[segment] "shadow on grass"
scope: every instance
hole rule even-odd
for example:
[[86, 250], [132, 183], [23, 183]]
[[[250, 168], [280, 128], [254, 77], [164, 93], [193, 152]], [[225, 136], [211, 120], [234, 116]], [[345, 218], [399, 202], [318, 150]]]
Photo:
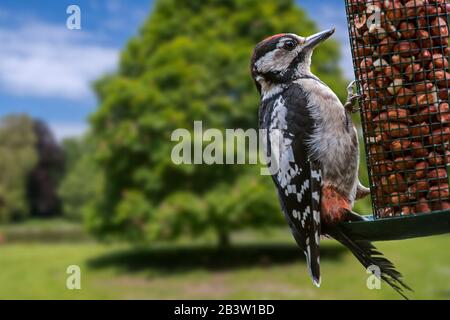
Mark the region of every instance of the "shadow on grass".
[[[216, 270], [227, 270], [260, 266], [261, 267], [289, 264], [296, 262], [305, 262], [304, 255], [298, 247], [286, 244], [271, 244], [261, 245], [243, 244], [221, 249], [208, 246], [177, 246], [124, 250], [97, 257], [88, 261], [89, 267], [96, 269], [113, 267], [125, 272], [136, 272], [150, 270], [162, 273], [169, 273], [191, 271], [197, 269]], [[337, 260], [345, 252], [345, 248], [341, 246], [325, 246], [321, 248], [321, 260]]]

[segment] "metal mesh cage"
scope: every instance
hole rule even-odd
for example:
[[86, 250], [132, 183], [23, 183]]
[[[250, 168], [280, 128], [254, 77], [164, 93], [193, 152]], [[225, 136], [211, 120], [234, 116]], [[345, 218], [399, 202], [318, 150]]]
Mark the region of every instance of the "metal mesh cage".
[[450, 10], [448, 0], [346, 0], [346, 7], [354, 68], [360, 95], [361, 116], [366, 149], [372, 200], [375, 218], [424, 213], [450, 209], [449, 188], [447, 166], [450, 162], [450, 119], [448, 82], [450, 78], [449, 69], [449, 52], [448, 14]]

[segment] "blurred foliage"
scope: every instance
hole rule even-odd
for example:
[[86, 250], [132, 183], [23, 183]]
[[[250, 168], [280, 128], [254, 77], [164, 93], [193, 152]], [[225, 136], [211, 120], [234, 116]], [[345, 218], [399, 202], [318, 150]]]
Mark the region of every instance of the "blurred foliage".
[[99, 184], [99, 172], [92, 158], [93, 147], [87, 136], [80, 138], [71, 138], [63, 140], [63, 147], [66, 161], [65, 168], [66, 174], [59, 187], [58, 194], [61, 199], [63, 215], [70, 220], [81, 221], [87, 206], [91, 203], [95, 195], [96, 189]]
[[0, 243], [4, 244], [21, 243], [52, 243], [54, 244], [62, 242], [74, 242], [93, 241], [78, 221], [69, 221], [64, 217], [55, 217], [53, 218], [46, 219], [38, 218], [31, 218], [24, 220], [19, 223], [6, 224], [0, 226]]
[[31, 118], [25, 115], [10, 115], [0, 119], [0, 224], [33, 216], [40, 217], [59, 215], [60, 202], [56, 192], [57, 186], [63, 173], [64, 156], [52, 133], [45, 123]]
[[63, 151], [48, 126], [42, 121], [38, 120], [34, 120], [34, 133], [36, 137], [36, 142], [35, 146], [38, 157], [38, 161], [28, 177], [27, 188], [27, 198], [30, 204], [30, 212], [32, 216], [43, 217], [55, 216], [60, 214], [60, 200], [57, 194], [57, 188], [63, 174], [64, 164], [64, 156]]
[[[228, 242], [229, 231], [250, 227], [262, 227], [283, 222], [274, 188], [268, 176], [260, 176], [258, 166], [240, 165], [174, 165], [170, 156], [175, 143], [170, 143], [171, 133], [178, 128], [192, 129], [194, 120], [203, 120], [203, 128], [257, 128], [257, 114], [259, 98], [249, 73], [249, 60], [255, 44], [270, 35], [287, 31], [307, 36], [318, 31], [315, 25], [292, 0], [196, 0], [192, 1], [172, 0], [155, 1], [154, 9], [138, 35], [132, 39], [122, 53], [118, 72], [98, 80], [95, 87], [101, 105], [91, 119], [95, 144], [95, 161], [101, 169], [95, 201], [89, 208], [87, 223], [90, 230], [100, 238], [115, 237], [137, 241], [175, 238], [184, 234], [196, 236], [213, 229], [222, 245]], [[345, 95], [345, 84], [338, 66], [339, 52], [337, 42], [329, 41], [318, 49], [314, 56], [313, 71], [334, 89], [342, 99]], [[80, 168], [78, 179], [87, 174]]]
[[0, 218], [0, 222], [4, 223], [14, 219], [22, 218], [29, 214], [30, 207], [27, 198], [27, 184], [29, 175], [38, 162], [38, 154], [35, 146], [37, 138], [34, 131], [34, 125], [33, 120], [24, 115], [11, 115], [0, 120]]

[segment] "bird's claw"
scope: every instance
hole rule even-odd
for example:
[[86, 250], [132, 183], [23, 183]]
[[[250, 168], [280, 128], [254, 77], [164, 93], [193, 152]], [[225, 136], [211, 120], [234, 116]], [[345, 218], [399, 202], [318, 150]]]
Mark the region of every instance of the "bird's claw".
[[361, 96], [355, 93], [354, 94], [355, 90], [356, 81], [354, 80], [348, 85], [347, 90], [347, 95], [348, 93], [346, 104], [345, 102], [344, 108], [350, 113], [354, 113], [359, 111], [359, 108], [355, 108], [355, 107], [358, 103], [358, 101], [360, 97]]
[[371, 189], [367, 188], [364, 186], [359, 182], [357, 188], [357, 190], [355, 200], [359, 200], [364, 198], [369, 195], [371, 191], [369, 190]]
[[360, 95], [354, 94], [353, 95], [348, 97], [347, 100], [347, 101], [344, 106], [346, 110], [350, 113], [355, 113], [361, 110], [360, 109], [360, 108], [355, 106], [359, 105], [358, 104], [358, 101], [360, 97]]
[[353, 80], [347, 87], [347, 92], [349, 96], [353, 94], [354, 92], [355, 87], [356, 83], [356, 80]]

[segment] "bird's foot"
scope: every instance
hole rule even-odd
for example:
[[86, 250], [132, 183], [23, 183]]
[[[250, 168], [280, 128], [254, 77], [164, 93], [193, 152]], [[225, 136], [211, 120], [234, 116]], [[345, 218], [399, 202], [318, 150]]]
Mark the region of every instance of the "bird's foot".
[[347, 94], [348, 94], [346, 103], [344, 104], [344, 108], [350, 113], [354, 113], [359, 111], [359, 108], [357, 108], [358, 102], [360, 95], [356, 94], [354, 88], [355, 90], [356, 81], [354, 80], [348, 85], [347, 90]]
[[358, 200], [362, 199], [370, 194], [370, 190], [371, 189], [367, 188], [360, 183], [359, 182], [357, 189], [356, 196], [356, 200]]

